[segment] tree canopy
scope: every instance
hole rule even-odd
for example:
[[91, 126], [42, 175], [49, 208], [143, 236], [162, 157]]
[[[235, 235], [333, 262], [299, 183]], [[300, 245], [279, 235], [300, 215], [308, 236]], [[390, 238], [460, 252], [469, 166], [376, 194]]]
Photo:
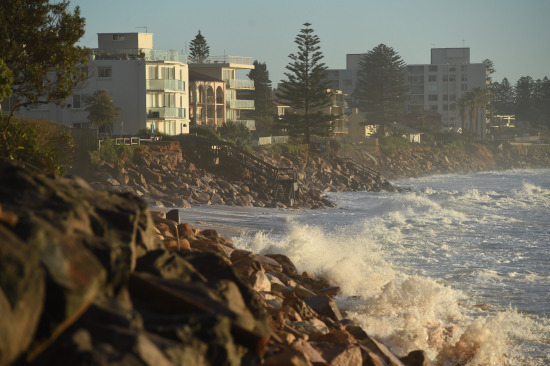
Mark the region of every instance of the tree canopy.
[[59, 103], [70, 95], [72, 89], [83, 77], [82, 71], [77, 68], [78, 64], [87, 62], [88, 50], [75, 45], [84, 34], [85, 19], [80, 16], [80, 10], [77, 5], [72, 13], [69, 8], [69, 1], [62, 1], [53, 4], [46, 0], [0, 1], [0, 55], [7, 67], [11, 71], [12, 79], [11, 88], [13, 96], [10, 105], [10, 116], [20, 107], [37, 103]]
[[86, 109], [89, 113], [88, 118], [90, 122], [93, 126], [101, 128], [102, 127], [106, 128], [110, 136], [112, 136], [112, 125], [119, 115], [120, 107], [116, 106], [112, 99], [111, 95], [105, 90], [97, 89], [90, 97], [86, 99]]
[[11, 87], [13, 82], [13, 78], [10, 70], [0, 57], [0, 102], [12, 94]]
[[200, 29], [195, 37], [190, 43], [190, 47], [189, 60], [192, 63], [203, 63], [208, 59], [209, 55], [209, 47], [204, 36], [202, 35]]
[[285, 67], [288, 71], [284, 73], [288, 80], [281, 80], [280, 87], [276, 94], [277, 98], [283, 103], [288, 105], [293, 109], [292, 113], [288, 113], [279, 121], [278, 126], [287, 129], [290, 135], [303, 135], [308, 144], [312, 135], [328, 135], [332, 128], [331, 119], [334, 117], [319, 110], [329, 105], [331, 101], [328, 82], [326, 80], [326, 72], [327, 66], [322, 62], [323, 56], [319, 46], [320, 40], [308, 23], [304, 23], [304, 27], [295, 38], [295, 42], [298, 46], [298, 52], [289, 55], [291, 62]]
[[254, 68], [247, 75], [254, 83], [254, 90], [250, 93], [254, 101], [255, 110], [251, 115], [256, 119], [256, 132], [267, 133], [270, 131], [274, 115], [273, 110], [274, 108], [272, 104], [272, 86], [266, 64], [254, 60]]
[[[405, 63], [393, 48], [380, 44], [360, 58], [357, 78], [358, 78], [353, 95], [360, 109], [366, 113], [367, 117], [367, 122], [379, 124], [383, 125], [387, 123], [398, 121], [402, 111], [402, 104], [406, 96], [407, 90], [405, 82], [403, 70]], [[383, 127], [379, 130], [383, 131]]]

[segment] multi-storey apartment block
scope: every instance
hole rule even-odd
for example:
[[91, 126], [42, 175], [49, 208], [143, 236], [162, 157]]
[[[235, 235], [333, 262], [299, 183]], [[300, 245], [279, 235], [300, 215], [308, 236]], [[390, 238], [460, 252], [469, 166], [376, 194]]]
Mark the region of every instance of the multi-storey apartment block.
[[[254, 90], [254, 84], [253, 80], [238, 79], [238, 71], [242, 71], [254, 69], [253, 59], [248, 57], [226, 56], [208, 57], [203, 63], [195, 63], [189, 64], [190, 71], [205, 75], [216, 80], [222, 80], [225, 84], [225, 121], [229, 121], [240, 122], [250, 129], [255, 129], [255, 120], [241, 119], [241, 111], [248, 110], [254, 110], [254, 100], [248, 100], [243, 98], [247, 91]], [[196, 120], [198, 124], [205, 119], [199, 119], [197, 114]], [[212, 124], [210, 119], [206, 124]], [[218, 88], [215, 92], [217, 99]], [[218, 119], [218, 121], [223, 121], [223, 119]]]
[[[405, 70], [405, 77], [409, 90], [409, 97], [404, 106], [404, 112], [435, 111], [442, 115], [442, 125], [448, 129], [453, 128], [456, 132], [462, 126], [456, 101], [467, 91], [477, 87], [486, 88], [487, 79], [485, 63], [470, 63], [470, 48], [433, 48], [431, 52], [431, 64], [408, 65]], [[326, 78], [334, 89], [338, 89], [351, 96], [357, 82], [357, 75], [361, 58], [365, 54], [346, 54], [346, 69], [328, 69]], [[485, 134], [485, 111], [479, 118], [481, 122], [479, 133]], [[469, 126], [470, 121], [466, 120], [464, 125]]]
[[[431, 50], [431, 64], [408, 65], [406, 71], [406, 78], [409, 88], [409, 97], [405, 107], [405, 112], [415, 112], [427, 110], [441, 113], [443, 127], [452, 128], [456, 131], [460, 129], [463, 121], [460, 120], [460, 112], [456, 102], [460, 99], [465, 92], [477, 87], [486, 89], [486, 66], [482, 63], [470, 63], [470, 48], [437, 48]], [[485, 111], [480, 118], [482, 124], [480, 134], [485, 132]], [[469, 125], [468, 115], [465, 115], [465, 125]]]
[[154, 50], [153, 45], [153, 33], [99, 33], [98, 38], [98, 49], [91, 49], [90, 60], [86, 66], [87, 80], [61, 105], [38, 105], [34, 108], [20, 110], [17, 115], [33, 118], [41, 118], [60, 122], [71, 127], [80, 128], [89, 128], [88, 114], [86, 110], [85, 99], [99, 89], [105, 90], [112, 96], [114, 104], [121, 108], [119, 120], [114, 122], [112, 127], [113, 135], [132, 135], [145, 128], [172, 135], [189, 132], [188, 68], [186, 55], [178, 51]]

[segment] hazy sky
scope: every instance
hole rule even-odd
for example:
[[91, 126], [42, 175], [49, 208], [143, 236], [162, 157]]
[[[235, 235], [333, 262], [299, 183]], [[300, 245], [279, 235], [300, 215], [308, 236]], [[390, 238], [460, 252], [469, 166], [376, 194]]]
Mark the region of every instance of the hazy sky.
[[97, 33], [122, 32], [145, 32], [145, 25], [148, 32], [154, 34], [154, 48], [184, 50], [200, 29], [210, 47], [210, 55], [247, 56], [266, 64], [274, 87], [284, 77], [289, 54], [298, 52], [294, 40], [305, 22], [309, 22], [319, 37], [325, 64], [330, 68], [345, 68], [346, 53], [366, 53], [381, 43], [393, 48], [407, 64], [430, 63], [430, 48], [469, 47], [471, 52], [471, 63], [478, 63], [488, 58], [493, 61], [496, 71], [492, 79], [500, 82], [506, 76], [512, 84], [521, 76], [530, 76], [536, 79], [550, 76], [550, 0], [339, 0], [281, 0], [277, 1], [249, 0], [217, 1], [193, 0], [72, 0], [70, 4], [80, 6], [82, 15], [86, 20], [86, 33], [80, 44], [92, 48], [97, 47]]

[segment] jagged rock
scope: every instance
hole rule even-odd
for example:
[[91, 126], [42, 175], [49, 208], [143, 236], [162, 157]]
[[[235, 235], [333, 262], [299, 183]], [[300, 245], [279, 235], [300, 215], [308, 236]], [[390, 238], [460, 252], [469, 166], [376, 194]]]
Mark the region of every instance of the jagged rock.
[[286, 255], [280, 254], [266, 254], [266, 256], [275, 259], [282, 267], [282, 272], [286, 275], [291, 277], [297, 275], [297, 271], [296, 268], [292, 262]]
[[335, 321], [342, 320], [342, 316], [334, 300], [325, 294], [304, 298], [305, 303], [318, 313], [322, 315], [330, 318]]
[[312, 346], [317, 349], [325, 360], [326, 360], [328, 365], [333, 366], [359, 366], [363, 365], [363, 361], [360, 348], [356, 345], [352, 345], [344, 343], [313, 342], [312, 341]]
[[402, 361], [405, 366], [431, 366], [432, 364], [430, 360], [425, 351], [421, 350], [411, 351], [407, 356], [401, 358], [400, 360]]
[[265, 366], [278, 366], [282, 365], [291, 366], [311, 366], [312, 364], [307, 356], [301, 350], [291, 349], [277, 354], [266, 357], [263, 364]]
[[0, 328], [0, 365], [8, 365], [29, 347], [36, 331], [42, 312], [44, 304], [46, 281], [44, 272], [40, 266], [40, 259], [36, 252], [29, 247], [2, 225], [0, 225], [0, 256], [1, 260], [0, 271], [0, 312], [2, 318]]
[[379, 342], [373, 338], [369, 336], [368, 338], [364, 339], [361, 343], [361, 347], [365, 347], [365, 349], [374, 354], [383, 360], [387, 364], [397, 366], [403, 366], [403, 363], [384, 345]]

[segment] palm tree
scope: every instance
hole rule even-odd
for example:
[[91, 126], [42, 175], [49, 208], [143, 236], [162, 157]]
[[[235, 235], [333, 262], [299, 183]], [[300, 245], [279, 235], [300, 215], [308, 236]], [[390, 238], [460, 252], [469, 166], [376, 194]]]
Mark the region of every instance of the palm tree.
[[466, 99], [464, 95], [456, 101], [456, 104], [458, 108], [461, 122], [461, 128], [463, 134], [465, 131], [465, 123], [467, 104], [468, 104]]

